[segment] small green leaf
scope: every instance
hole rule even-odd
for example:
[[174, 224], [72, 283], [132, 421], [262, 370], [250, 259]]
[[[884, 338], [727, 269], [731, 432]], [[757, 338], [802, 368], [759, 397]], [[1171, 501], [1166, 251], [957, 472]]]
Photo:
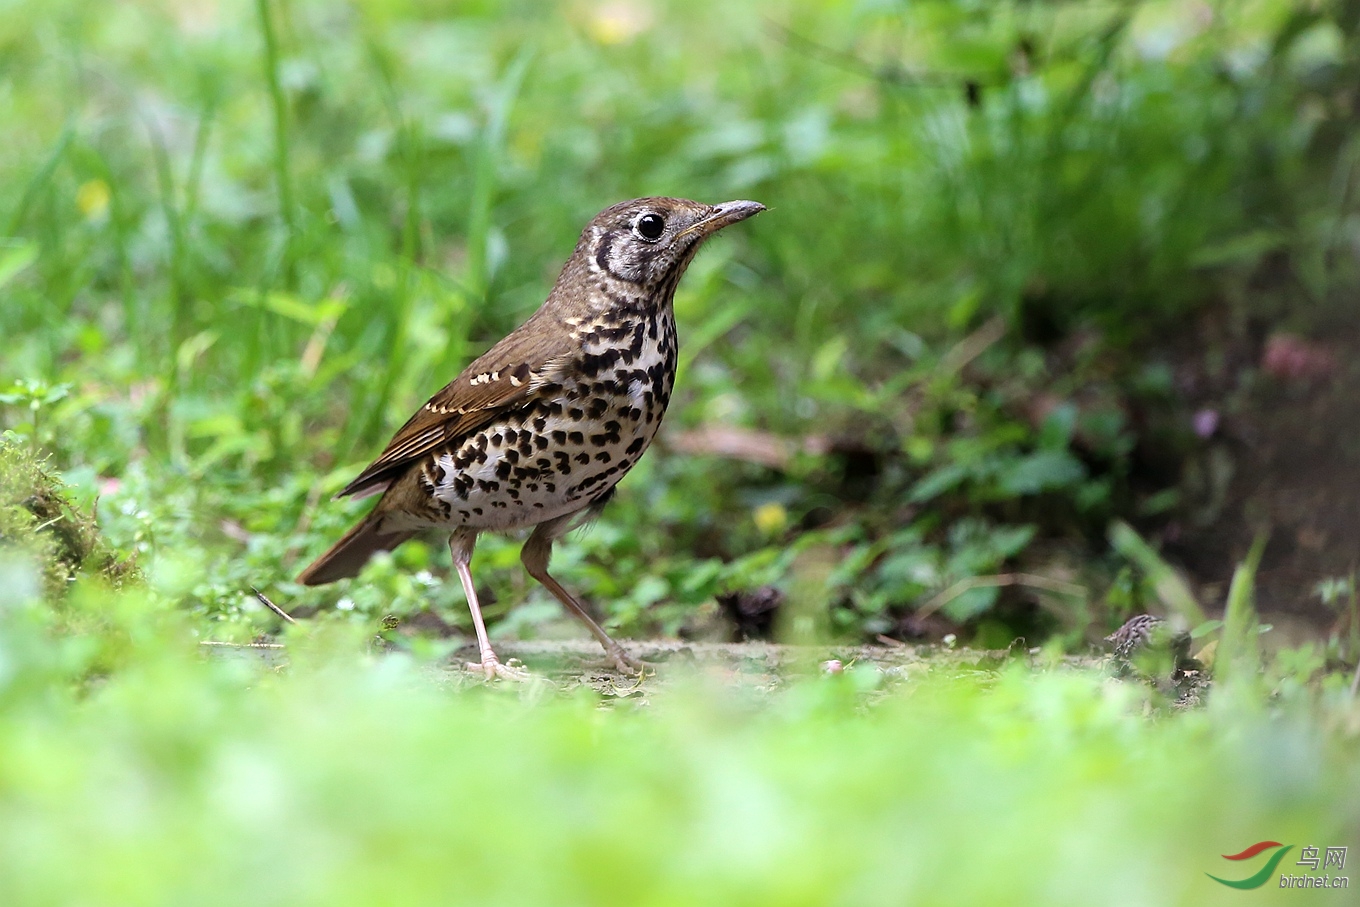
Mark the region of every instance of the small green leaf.
[[35, 243], [27, 242], [10, 247], [0, 253], [0, 288], [2, 288], [37, 259], [39, 249]]
[[1215, 619], [1207, 621], [1197, 626], [1191, 630], [1190, 635], [1192, 639], [1199, 639], [1217, 630], [1223, 626], [1223, 621]]
[[1081, 481], [1086, 477], [1086, 469], [1078, 460], [1065, 450], [1042, 450], [1022, 458], [1001, 472], [998, 482], [999, 489], [1011, 496], [1024, 496], [1069, 486]]

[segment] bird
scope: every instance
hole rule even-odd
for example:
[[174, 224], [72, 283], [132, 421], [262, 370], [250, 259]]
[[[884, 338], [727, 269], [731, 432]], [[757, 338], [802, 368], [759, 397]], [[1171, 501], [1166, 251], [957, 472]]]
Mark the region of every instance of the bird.
[[547, 571], [554, 541], [599, 514], [620, 481], [653, 441], [672, 394], [679, 350], [672, 302], [679, 281], [703, 242], [721, 229], [766, 210], [758, 201], [738, 200], [711, 205], [680, 198], [644, 197], [608, 206], [588, 223], [544, 303], [526, 321], [473, 362], [425, 403], [395, 434], [382, 452], [335, 496], [382, 496], [368, 514], [296, 578], [304, 585], [320, 585], [356, 575], [375, 553], [392, 549], [424, 530], [447, 530], [449, 550], [472, 617], [480, 659], [464, 666], [491, 679], [526, 680], [527, 672], [499, 660], [488, 638], [470, 567], [478, 534], [532, 529], [520, 552], [525, 570], [588, 628], [620, 671], [636, 675], [644, 667], [607, 634], [585, 606]]

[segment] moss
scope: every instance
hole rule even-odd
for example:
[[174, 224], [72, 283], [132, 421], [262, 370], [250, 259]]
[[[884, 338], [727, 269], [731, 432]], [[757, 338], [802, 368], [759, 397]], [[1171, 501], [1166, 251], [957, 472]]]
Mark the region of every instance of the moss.
[[20, 445], [0, 439], [0, 548], [16, 548], [36, 558], [42, 566], [45, 595], [57, 600], [80, 574], [97, 574], [117, 587], [138, 575], [133, 559], [119, 559], [100, 534], [95, 518], [83, 512], [73, 504], [60, 478], [47, 462]]

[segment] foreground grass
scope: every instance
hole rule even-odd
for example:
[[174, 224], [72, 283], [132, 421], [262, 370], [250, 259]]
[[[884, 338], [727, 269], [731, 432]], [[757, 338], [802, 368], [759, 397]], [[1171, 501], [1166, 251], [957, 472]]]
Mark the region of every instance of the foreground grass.
[[[809, 679], [775, 695], [694, 678], [654, 698], [650, 708], [603, 707], [595, 696], [507, 686], [453, 692], [434, 669], [408, 656], [373, 656], [344, 626], [322, 624], [289, 640], [290, 666], [283, 673], [251, 659], [204, 658], [179, 614], [142, 593], [79, 586], [59, 609], [37, 604], [37, 575], [10, 564], [0, 582], [0, 898], [2, 904], [542, 904], [1239, 904], [1246, 895], [1205, 877], [1247, 875], [1219, 857], [1259, 841], [1352, 846], [1360, 829], [1360, 712], [1339, 683], [1280, 689], [1273, 709], [1260, 708], [1256, 691], [1217, 690], [1206, 710], [1149, 720], [1141, 688], [1085, 673], [1017, 670], [994, 675], [931, 675], [880, 695], [865, 674]], [[1344, 903], [1331, 892], [1252, 892], [1255, 899]]]

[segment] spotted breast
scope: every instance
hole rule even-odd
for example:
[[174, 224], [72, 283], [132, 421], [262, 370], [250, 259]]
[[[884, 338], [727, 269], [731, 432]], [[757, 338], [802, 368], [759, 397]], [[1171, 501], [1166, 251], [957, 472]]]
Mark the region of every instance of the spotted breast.
[[609, 317], [574, 327], [574, 333], [581, 352], [577, 366], [562, 376], [555, 388], [541, 390], [531, 402], [424, 459], [419, 477], [431, 505], [394, 528], [417, 525], [499, 531], [519, 529], [579, 511], [606, 498], [620, 479], [636, 463], [655, 437], [671, 395], [675, 374], [677, 339], [673, 313], [668, 309], [635, 320]]

